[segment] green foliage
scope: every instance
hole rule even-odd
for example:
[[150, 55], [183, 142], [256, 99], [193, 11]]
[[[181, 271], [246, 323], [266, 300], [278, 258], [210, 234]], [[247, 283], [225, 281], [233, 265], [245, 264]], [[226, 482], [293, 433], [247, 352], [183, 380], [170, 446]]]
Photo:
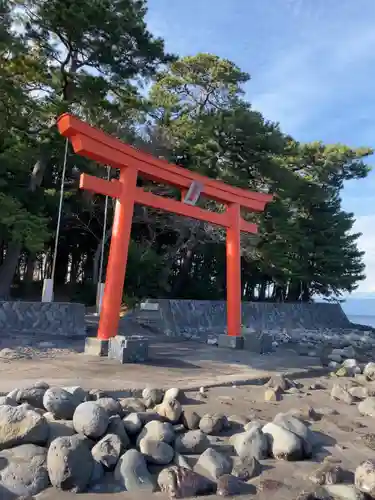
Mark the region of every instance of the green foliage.
[[[246, 219], [259, 223], [259, 236], [242, 238], [242, 274], [244, 299], [309, 300], [317, 293], [327, 297], [354, 290], [364, 276], [363, 255], [357, 248], [358, 234], [353, 234], [354, 215], [342, 211], [340, 195], [345, 182], [365, 178], [369, 171], [366, 159], [373, 150], [316, 142], [302, 144], [283, 133], [282, 128], [251, 108], [245, 98], [244, 87], [251, 77], [230, 61], [205, 53], [179, 59], [165, 52], [163, 40], [150, 34], [145, 22], [146, 0], [83, 0], [79, 2], [51, 0], [0, 0], [0, 239], [5, 249], [15, 243], [21, 248], [20, 259], [32, 270], [36, 258], [43, 262], [44, 275], [48, 274], [56, 224], [65, 141], [56, 132], [55, 119], [61, 112], [69, 111], [129, 143], [203, 174], [243, 188], [276, 194], [264, 214], [245, 214]], [[127, 302], [132, 304], [142, 298], [166, 296], [224, 299], [226, 284], [225, 257], [225, 235], [223, 230], [176, 216], [138, 207], [135, 213], [124, 294]], [[69, 149], [56, 279], [60, 286], [69, 286], [71, 299], [92, 302], [99, 266], [103, 225], [104, 199], [79, 191], [78, 178], [81, 171], [104, 177], [108, 174], [104, 167], [72, 154]], [[144, 186], [158, 194], [177, 197], [176, 190], [142, 180]], [[201, 207], [221, 211], [226, 207], [201, 199]], [[0, 269], [0, 296], [7, 285], [2, 273], [7, 265], [7, 257]], [[112, 220], [113, 204], [110, 200], [108, 221]], [[144, 87], [152, 82], [147, 94]]]
[[47, 221], [46, 219], [30, 213], [15, 199], [0, 192], [0, 224], [2, 236], [16, 242], [24, 244], [27, 249], [33, 251], [41, 250], [45, 241], [49, 235], [47, 228]]
[[126, 281], [126, 295], [128, 299], [132, 297], [137, 299], [150, 298], [158, 298], [164, 291], [160, 278], [164, 264], [162, 258], [152, 248], [143, 248], [138, 244], [132, 242], [129, 247]]

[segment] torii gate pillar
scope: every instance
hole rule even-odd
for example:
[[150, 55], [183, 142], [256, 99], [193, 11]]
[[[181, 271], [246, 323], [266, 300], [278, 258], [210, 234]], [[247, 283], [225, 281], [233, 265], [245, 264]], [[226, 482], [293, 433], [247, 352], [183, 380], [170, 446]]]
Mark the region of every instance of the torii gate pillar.
[[[131, 231], [132, 220], [135, 203], [144, 205], [200, 220], [226, 228], [227, 238], [226, 244], [227, 254], [227, 335], [222, 336], [220, 344], [240, 348], [241, 330], [241, 269], [240, 232], [257, 233], [257, 226], [243, 219], [241, 215], [241, 207], [253, 212], [260, 212], [264, 210], [266, 203], [272, 200], [272, 195], [257, 193], [227, 185], [223, 182], [211, 179], [143, 153], [96, 129], [68, 114], [64, 114], [58, 120], [58, 127], [61, 134], [70, 139], [74, 150], [78, 154], [120, 170], [119, 180], [108, 181], [85, 174], [81, 174], [80, 185], [82, 189], [116, 198], [116, 204], [106, 276], [106, 280], [101, 310], [97, 339], [89, 341], [89, 352], [100, 355], [105, 355], [109, 339], [117, 335]], [[226, 206], [226, 210], [222, 213], [212, 212], [187, 203], [156, 195], [137, 186], [138, 176], [145, 179], [171, 185], [180, 189], [182, 195], [187, 192], [194, 182], [201, 186], [201, 194]]]

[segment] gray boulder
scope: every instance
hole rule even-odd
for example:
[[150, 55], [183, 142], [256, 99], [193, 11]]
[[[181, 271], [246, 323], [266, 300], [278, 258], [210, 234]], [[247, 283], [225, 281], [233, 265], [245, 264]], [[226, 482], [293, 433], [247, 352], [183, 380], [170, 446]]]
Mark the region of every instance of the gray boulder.
[[243, 428], [250, 422], [250, 418], [246, 416], [242, 415], [230, 415], [227, 419], [228, 424], [230, 428]]
[[55, 420], [51, 414], [44, 414], [48, 424], [49, 431], [47, 444], [50, 445], [53, 440], [59, 437], [70, 436], [74, 435], [76, 433], [72, 421], [68, 420]]
[[122, 443], [118, 435], [114, 434], [108, 434], [100, 440], [91, 450], [93, 458], [97, 462], [101, 464], [109, 470], [114, 469], [118, 461], [121, 454], [122, 448]]
[[105, 472], [104, 468], [102, 464], [94, 460], [92, 471], [89, 483], [89, 486], [94, 486], [101, 482], [105, 474]]
[[95, 401], [99, 399], [100, 398], [107, 397], [107, 395], [104, 390], [98, 389], [90, 389], [88, 395], [88, 400], [93, 401]]
[[251, 479], [260, 475], [262, 470], [262, 467], [259, 461], [254, 457], [249, 457], [234, 464], [232, 471], [232, 475], [236, 476], [243, 481], [248, 481]]
[[341, 364], [343, 358], [340, 354], [332, 353], [327, 356], [327, 358], [331, 361]]
[[18, 404], [27, 403], [36, 408], [44, 409], [43, 399], [45, 393], [47, 389], [45, 386], [37, 387], [34, 386], [29, 388], [18, 390], [15, 398]]
[[166, 399], [164, 398], [163, 402], [155, 407], [155, 411], [164, 419], [172, 423], [177, 423], [182, 415], [182, 408], [180, 404], [177, 399]]
[[302, 440], [297, 435], [282, 427], [273, 423], [268, 423], [263, 427], [262, 431], [268, 438], [272, 452], [273, 457], [277, 459], [293, 461], [294, 460], [302, 460], [304, 453]]
[[135, 492], [146, 491], [153, 492], [155, 489], [155, 485], [151, 475], [147, 468], [146, 462], [144, 456], [138, 451], [134, 449], [130, 449], [121, 456], [114, 471], [114, 478], [119, 484], [129, 492]]
[[123, 423], [126, 430], [128, 434], [133, 435], [138, 434], [141, 430], [143, 426], [143, 423], [138, 413], [130, 413], [130, 414], [123, 418]]
[[358, 363], [357, 360], [352, 358], [353, 359], [345, 359], [342, 365], [345, 368], [347, 368], [350, 374], [350, 376], [354, 376], [357, 374], [361, 374], [361, 368]]
[[46, 411], [39, 408], [35, 408], [29, 404], [27, 403], [23, 403], [20, 405], [18, 405], [19, 407], [24, 409], [26, 411], [30, 411], [35, 412], [42, 416], [44, 416], [45, 412]]
[[219, 452], [212, 448], [207, 448], [200, 456], [194, 468], [195, 472], [208, 478], [215, 481], [221, 476], [225, 474], [230, 474], [232, 470], [233, 463], [231, 458]]
[[199, 427], [201, 431], [207, 434], [211, 435], [217, 435], [224, 429], [226, 420], [224, 416], [220, 414], [215, 413], [213, 414], [206, 414], [202, 416], [199, 423]]
[[122, 452], [130, 446], [130, 440], [127, 432], [123, 422], [118, 415], [115, 415], [111, 417], [110, 416], [107, 431], [108, 434], [113, 434], [117, 435], [120, 439], [122, 446]]
[[37, 494], [47, 488], [50, 484], [46, 461], [47, 451], [45, 448], [31, 444], [25, 444], [0, 452], [0, 462], [1, 466], [0, 477], [0, 492], [2, 487], [3, 488], [18, 498], [22, 496], [26, 497]]
[[40, 380], [36, 382], [31, 386], [37, 388], [41, 388], [46, 390], [51, 386], [48, 383], [42, 380]]
[[184, 408], [183, 411], [181, 420], [185, 428], [189, 430], [195, 430], [199, 428], [199, 425], [201, 417], [194, 411], [188, 408]]
[[343, 357], [348, 359], [351, 358], [351, 362], [356, 355], [356, 352], [353, 346], [351, 345], [348, 346], [344, 347], [342, 350], [342, 355]]
[[209, 441], [206, 434], [199, 430], [193, 430], [177, 436], [175, 442], [175, 450], [180, 453], [185, 454], [196, 454], [203, 453], [210, 445]]
[[50, 480], [53, 486], [60, 489], [77, 493], [83, 492], [89, 484], [92, 474], [94, 462], [91, 453], [89, 440], [78, 435], [67, 437], [61, 437], [54, 440], [49, 447], [47, 455], [47, 464]]
[[178, 400], [180, 403], [184, 397], [184, 393], [178, 388], [171, 388], [167, 390], [164, 395], [163, 401], [176, 400]]
[[332, 399], [338, 400], [344, 402], [348, 404], [353, 404], [354, 400], [353, 396], [349, 393], [347, 388], [342, 386], [338, 384], [334, 384], [331, 391], [331, 395]]
[[177, 424], [174, 424], [173, 427], [175, 434], [185, 433], [186, 431], [186, 430], [185, 426], [181, 423]]
[[318, 444], [314, 434], [302, 421], [293, 416], [289, 414], [284, 414], [280, 413], [275, 416], [273, 421], [275, 424], [297, 435], [302, 441], [304, 457], [309, 459], [312, 455], [313, 447]]
[[360, 464], [357, 468], [355, 472], [355, 486], [363, 493], [368, 495], [373, 499], [375, 496], [375, 460], [369, 459]]
[[55, 419], [72, 420], [75, 410], [80, 402], [76, 397], [69, 392], [61, 388], [57, 387], [53, 387], [46, 390], [43, 399], [43, 404], [46, 410], [54, 415]]
[[245, 483], [236, 476], [229, 474], [225, 474], [218, 478], [217, 483], [217, 488], [216, 495], [224, 497], [231, 497], [239, 495], [246, 492], [247, 486]]
[[146, 407], [144, 403], [141, 399], [132, 397], [127, 397], [129, 398], [121, 398], [118, 400], [122, 408], [122, 412], [124, 416], [125, 416], [130, 413], [137, 412], [144, 412], [146, 411]]
[[64, 390], [68, 392], [73, 395], [78, 402], [79, 403], [83, 403], [90, 400], [90, 396], [88, 392], [84, 389], [78, 385], [74, 385], [74, 386], [63, 387]]
[[133, 412], [137, 414], [143, 425], [155, 420], [156, 421], [164, 422], [165, 420], [159, 414], [154, 411], [147, 410], [149, 411], [135, 412]]
[[36, 411], [30, 410], [21, 405], [16, 407], [5, 405], [0, 406], [0, 450], [23, 444], [29, 444], [44, 445], [48, 439], [49, 429], [46, 419]]
[[108, 397], [105, 397], [97, 399], [96, 404], [100, 406], [104, 409], [105, 409], [108, 414], [108, 416], [112, 416], [117, 415], [122, 416], [123, 410], [121, 405], [119, 401], [113, 398]]
[[14, 389], [7, 394], [6, 397], [11, 398], [9, 399], [16, 400], [17, 402], [17, 397], [20, 390], [20, 389], [15, 388], [17, 389]]
[[230, 442], [233, 446], [238, 456], [243, 460], [248, 460], [254, 457], [258, 460], [266, 459], [269, 455], [269, 443], [267, 437], [259, 426], [254, 426], [249, 428], [246, 432], [237, 434], [231, 437]]
[[288, 390], [295, 385], [294, 384], [291, 380], [289, 380], [285, 375], [281, 374], [279, 375], [275, 375], [271, 377], [265, 385], [265, 387], [275, 390], [277, 392], [282, 393]]
[[333, 371], [339, 368], [341, 364], [341, 363], [334, 361], [329, 361], [328, 365], [327, 365], [329, 369], [333, 370]]
[[342, 469], [339, 464], [327, 462], [324, 463], [310, 475], [310, 480], [316, 484], [323, 485], [329, 485], [336, 484], [342, 482], [344, 478], [344, 474]]
[[[308, 487], [301, 492], [296, 498], [296, 500], [339, 500], [335, 498], [325, 489], [325, 488], [321, 486], [314, 485]], [[268, 480], [271, 481], [273, 480]]]
[[140, 441], [143, 439], [149, 439], [155, 441], [161, 441], [165, 442], [169, 444], [173, 442], [175, 438], [175, 433], [173, 427], [170, 423], [166, 423], [157, 421], [151, 421], [146, 424], [139, 435], [137, 439], [137, 445], [139, 446]]
[[370, 396], [370, 392], [368, 388], [363, 386], [354, 386], [348, 389], [348, 391], [353, 398], [357, 400], [363, 400]]
[[187, 498], [214, 493], [216, 490], [216, 486], [214, 482], [204, 477], [189, 469], [176, 466], [172, 466], [162, 470], [159, 474], [158, 479], [158, 483], [160, 490], [170, 498]]
[[0, 405], [17, 406], [18, 406], [18, 404], [16, 400], [11, 398], [8, 396], [0, 396]]
[[367, 377], [368, 380], [373, 381], [375, 380], [375, 364], [374, 362], [370, 362], [366, 364], [363, 371], [363, 375]]
[[142, 393], [142, 397], [145, 405], [147, 408], [151, 408], [161, 403], [163, 399], [164, 395], [164, 394], [163, 390], [155, 388], [145, 388]]
[[331, 485], [325, 485], [324, 488], [329, 495], [336, 500], [365, 500], [369, 498], [365, 494], [359, 491], [354, 485], [350, 484], [333, 484]]
[[358, 410], [360, 414], [366, 416], [375, 417], [375, 397], [369, 397], [359, 403], [358, 406]]
[[162, 441], [157, 441], [145, 438], [147, 439], [141, 439], [139, 444], [139, 448], [141, 452], [146, 458], [147, 462], [160, 465], [166, 465], [171, 463], [173, 459], [174, 455], [174, 449], [168, 444]]
[[103, 436], [108, 428], [109, 418], [107, 412], [100, 406], [93, 402], [84, 402], [77, 406], [73, 416], [73, 424], [76, 432], [91, 438], [99, 438]]
[[73, 395], [78, 402], [78, 404], [89, 400], [90, 398], [89, 393], [81, 387], [79, 386], [67, 386], [69, 387], [64, 387], [64, 391], [65, 390]]
[[175, 452], [174, 454], [173, 463], [175, 465], [184, 468], [188, 469], [192, 469], [192, 468], [185, 457], [179, 453]]

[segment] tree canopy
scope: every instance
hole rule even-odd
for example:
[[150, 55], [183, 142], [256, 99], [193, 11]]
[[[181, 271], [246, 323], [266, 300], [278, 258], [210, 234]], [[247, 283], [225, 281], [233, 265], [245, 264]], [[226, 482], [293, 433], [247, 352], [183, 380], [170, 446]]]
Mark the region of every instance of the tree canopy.
[[[80, 2], [49, 0], [0, 1], [0, 193], [0, 296], [28, 296], [40, 293], [42, 279], [50, 277], [65, 140], [57, 134], [56, 118], [66, 110], [137, 147], [189, 169], [243, 188], [276, 194], [264, 214], [246, 214], [247, 219], [259, 223], [259, 236], [242, 238], [243, 300], [310, 300], [318, 294], [328, 298], [353, 291], [364, 277], [363, 253], [358, 250], [358, 234], [353, 233], [354, 215], [341, 209], [341, 196], [344, 182], [364, 178], [370, 171], [365, 159], [374, 152], [369, 148], [354, 148], [340, 144], [327, 145], [319, 141], [305, 144], [284, 133], [281, 124], [274, 123], [252, 108], [244, 90], [250, 76], [234, 63], [213, 54], [202, 53], [182, 58], [166, 52], [164, 42], [149, 31], [145, 21], [147, 6], [145, 0], [85, 0]], [[226, 285], [224, 231], [204, 223], [138, 206], [135, 211], [124, 295], [129, 298], [157, 297], [224, 299]], [[102, 177], [107, 175], [106, 167], [73, 155], [69, 149], [62, 220], [55, 280], [57, 296], [93, 303], [99, 274], [104, 208], [103, 197], [80, 192], [78, 184], [79, 172], [89, 172]], [[178, 196], [175, 190], [151, 183], [146, 187], [161, 195]], [[113, 203], [110, 199], [105, 259], [110, 239]], [[202, 205], [215, 210], [225, 209], [212, 202], [201, 201]]]

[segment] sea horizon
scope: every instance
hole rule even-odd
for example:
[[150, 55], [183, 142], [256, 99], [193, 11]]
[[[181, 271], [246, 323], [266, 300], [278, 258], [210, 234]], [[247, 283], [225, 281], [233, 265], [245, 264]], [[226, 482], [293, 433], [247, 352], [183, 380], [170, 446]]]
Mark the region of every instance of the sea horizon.
[[350, 321], [351, 322], [355, 324], [359, 324], [367, 326], [370, 326], [375, 328], [375, 315], [363, 315], [357, 314], [359, 315], [353, 314], [349, 314], [351, 315], [347, 315], [347, 316]]

